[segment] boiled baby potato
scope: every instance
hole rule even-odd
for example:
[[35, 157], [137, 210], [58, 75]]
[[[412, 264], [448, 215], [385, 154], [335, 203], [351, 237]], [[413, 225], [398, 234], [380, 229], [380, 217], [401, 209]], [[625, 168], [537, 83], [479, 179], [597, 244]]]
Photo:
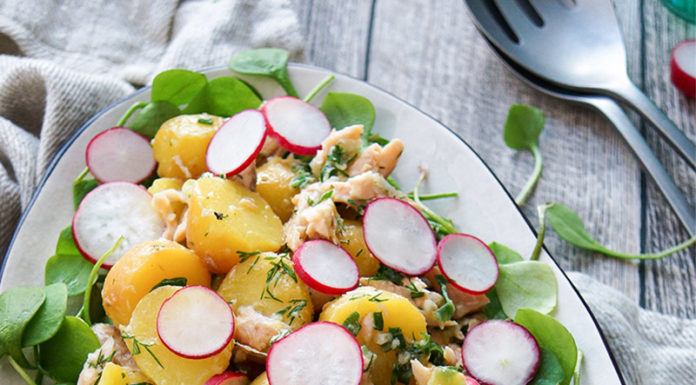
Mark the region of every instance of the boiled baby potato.
[[[171, 286], [163, 286], [154, 290], [143, 297], [136, 307], [130, 322], [123, 332], [125, 342], [139, 368], [157, 385], [202, 385], [212, 376], [221, 373], [228, 367], [232, 353], [234, 341], [230, 342], [222, 351], [210, 357], [199, 359], [191, 359], [182, 357], [169, 350], [158, 337], [157, 328], [157, 315], [164, 301], [171, 297], [181, 287]], [[134, 347], [137, 342], [138, 348]]]
[[257, 192], [252, 192], [240, 184], [233, 181], [211, 176], [204, 176], [197, 180], [188, 182], [184, 188], [189, 200], [186, 235], [188, 246], [205, 261], [210, 271], [219, 274], [226, 274], [240, 259], [238, 252], [269, 251], [277, 251], [283, 244], [283, 232], [282, 223], [265, 200]]
[[311, 322], [314, 313], [308, 287], [305, 283], [298, 278], [294, 272], [290, 258], [272, 253], [263, 253], [249, 256], [242, 262], [233, 267], [219, 286], [218, 292], [235, 310], [242, 306], [251, 306], [258, 312], [269, 317], [280, 317], [282, 312], [282, 320], [294, 329]]
[[258, 376], [250, 385], [269, 385], [269, 383], [267, 377], [266, 372], [264, 372]]
[[[153, 152], [154, 157], [158, 164], [157, 174], [161, 177], [169, 177], [183, 179], [196, 178], [207, 170], [205, 156], [208, 144], [213, 135], [223, 122], [223, 118], [206, 114], [198, 114], [194, 115], [181, 115], [166, 121], [158, 130], [152, 142]], [[213, 124], [206, 124], [211, 120]]]
[[273, 210], [283, 222], [288, 220], [292, 214], [294, 207], [291, 198], [299, 192], [299, 189], [291, 187], [291, 181], [296, 175], [292, 170], [292, 165], [293, 161], [290, 159], [283, 159], [279, 157], [272, 157], [264, 164], [257, 169], [257, 175], [256, 190], [269, 204]]
[[195, 253], [175, 242], [162, 239], [142, 243], [129, 250], [122, 258], [115, 263], [106, 276], [102, 292], [103, 304], [106, 314], [117, 326], [127, 325], [134, 309], [142, 297], [151, 291], [153, 287], [165, 279], [180, 278], [186, 278], [188, 285], [201, 285], [209, 287], [211, 278], [206, 266]]
[[340, 235], [340, 244], [348, 253], [352, 255], [358, 265], [359, 271], [361, 277], [371, 277], [376, 275], [380, 265], [379, 261], [371, 254], [364, 241], [362, 222], [355, 220], [344, 220], [344, 228]]
[[[380, 345], [375, 340], [379, 334], [385, 333], [391, 328], [400, 328], [406, 341], [413, 342], [413, 338], [420, 341], [426, 331], [426, 322], [424, 317], [418, 309], [405, 298], [393, 293], [365, 286], [346, 293], [337, 299], [325, 305], [318, 320], [333, 322], [339, 324], [344, 324], [354, 312], [358, 314], [357, 324], [361, 325], [361, 329], [357, 336], [359, 343], [365, 346], [376, 355], [371, 371], [372, 378], [375, 384], [389, 384], [392, 373], [393, 365], [396, 360], [396, 351], [384, 352]], [[373, 313], [382, 313], [383, 325], [382, 332], [366, 326], [375, 324]]]
[[96, 385], [126, 385], [144, 383], [148, 383], [149, 379], [141, 373], [129, 370], [111, 362], [107, 362]]

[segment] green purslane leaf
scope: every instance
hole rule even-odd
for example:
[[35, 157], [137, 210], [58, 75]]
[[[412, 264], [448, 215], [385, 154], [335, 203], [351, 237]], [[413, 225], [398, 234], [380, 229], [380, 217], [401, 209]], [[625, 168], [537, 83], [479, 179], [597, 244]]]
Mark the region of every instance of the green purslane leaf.
[[657, 253], [645, 254], [627, 254], [612, 250], [598, 243], [588, 232], [579, 216], [572, 209], [557, 203], [546, 205], [546, 215], [551, 225], [561, 238], [578, 247], [589, 250], [594, 251], [617, 258], [626, 259], [659, 259], [686, 249], [696, 244], [696, 236], [689, 239], [677, 245]]
[[518, 253], [512, 249], [500, 243], [496, 242], [493, 242], [488, 245], [491, 250], [494, 254], [496, 258], [499, 265], [517, 262], [519, 262], [523, 260], [522, 256]]
[[531, 150], [532, 147], [538, 144], [538, 140], [545, 124], [545, 118], [542, 112], [534, 107], [518, 104], [510, 107], [504, 127], [504, 140], [507, 146], [514, 149], [524, 149]]
[[159, 73], [153, 80], [151, 98], [152, 102], [165, 101], [177, 106], [190, 102], [197, 93], [206, 85], [207, 81], [205, 75], [187, 70], [179, 69], [173, 69]]
[[556, 385], [565, 379], [565, 374], [559, 360], [553, 352], [546, 348], [540, 346], [540, 364], [534, 377], [528, 385]]
[[258, 97], [245, 83], [233, 77], [227, 76], [222, 76], [212, 80], [204, 87], [200, 91], [183, 111], [184, 114], [193, 114], [206, 112], [213, 115], [224, 116], [231, 116], [243, 110], [250, 109], [255, 109], [259, 107], [262, 101]]
[[166, 101], [153, 101], [145, 106], [127, 125], [128, 128], [150, 138], [153, 138], [163, 123], [172, 118], [181, 114], [181, 112], [177, 106], [170, 102]]
[[30, 363], [26, 359], [22, 351], [22, 335], [27, 325], [45, 301], [45, 294], [43, 288], [37, 287], [14, 287], [0, 294], [0, 357], [7, 354], [22, 367], [27, 368], [31, 367]]
[[520, 207], [524, 204], [533, 190], [540, 177], [543, 165], [543, 161], [538, 142], [541, 133], [545, 123], [545, 118], [542, 112], [533, 107], [525, 105], [513, 105], [509, 110], [507, 118], [504, 127], [504, 140], [507, 146], [514, 149], [521, 150], [525, 149], [531, 151], [534, 157], [535, 162], [532, 174], [527, 181], [525, 185], [515, 199], [515, 201]]
[[507, 319], [507, 317], [503, 310], [498, 297], [497, 292], [495, 286], [484, 295], [489, 299], [489, 303], [485, 305], [484, 310], [487, 319]]
[[99, 183], [96, 179], [92, 178], [85, 178], [85, 177], [89, 169], [85, 169], [73, 182], [73, 198], [74, 208], [76, 211], [84, 197], [91, 191], [99, 185]]
[[550, 266], [544, 263], [535, 261], [523, 261], [514, 263], [499, 265], [499, 276], [495, 286], [502, 309], [509, 318], [514, 319], [519, 309], [530, 308], [544, 314], [550, 313], [557, 306], [557, 282], [554, 274]]
[[54, 255], [46, 262], [45, 281], [46, 285], [61, 283], [65, 284], [67, 288], [67, 295], [71, 297], [84, 293], [89, 275], [92, 268], [93, 264], [89, 262], [81, 255], [69, 254], [63, 255]]
[[37, 345], [46, 341], [55, 335], [64, 319], [67, 307], [67, 288], [65, 284], [61, 283], [55, 283], [44, 288], [45, 296], [45, 301], [27, 325], [22, 336], [22, 346], [25, 347]]
[[49, 376], [58, 382], [76, 383], [88, 354], [96, 350], [100, 345], [98, 340], [94, 333], [84, 321], [76, 317], [70, 316], [66, 316], [58, 331], [52, 338], [40, 345], [40, 366]]
[[520, 309], [516, 315], [514, 321], [527, 329], [535, 338], [540, 346], [549, 350], [555, 355], [563, 369], [564, 376], [561, 385], [568, 385], [573, 375], [576, 364], [578, 352], [576, 344], [573, 337], [561, 323], [552, 317], [538, 312], [531, 309]]
[[287, 66], [289, 55], [287, 51], [275, 48], [261, 48], [243, 51], [233, 56], [228, 63], [229, 69], [234, 72], [249, 75], [271, 77], [277, 81], [289, 96], [298, 97], [299, 96], [287, 73]]
[[56, 247], [55, 254], [58, 255], [81, 255], [74, 240], [71, 225], [62, 230], [59, 236]]
[[365, 144], [369, 142], [372, 135], [372, 128], [374, 124], [376, 114], [373, 104], [366, 98], [355, 94], [345, 93], [329, 92], [321, 105], [320, 109], [327, 117], [332, 127], [339, 130], [351, 125], [362, 124], [364, 127], [362, 137]]

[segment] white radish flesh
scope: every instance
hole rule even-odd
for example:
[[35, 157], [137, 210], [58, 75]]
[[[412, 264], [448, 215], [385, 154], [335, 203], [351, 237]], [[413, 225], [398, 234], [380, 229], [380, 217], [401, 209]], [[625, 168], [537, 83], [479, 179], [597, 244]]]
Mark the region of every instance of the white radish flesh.
[[496, 283], [499, 271], [497, 261], [493, 253], [487, 245], [476, 237], [465, 234], [450, 234], [441, 240], [438, 246], [438, 256], [437, 262], [444, 276], [457, 288], [470, 294], [481, 294], [490, 290]]
[[224, 349], [230, 342], [234, 333], [234, 316], [231, 307], [219, 294], [208, 288], [201, 286], [189, 286], [179, 290], [162, 304], [157, 317], [157, 331], [159, 337], [167, 348], [176, 354], [186, 358], [198, 359], [208, 357], [218, 353]]
[[326, 322], [315, 322], [299, 329], [273, 344], [270, 349], [266, 363], [266, 369], [270, 385], [359, 385], [362, 379], [363, 365], [363, 358], [360, 345], [356, 339], [347, 329], [337, 324]]
[[436, 259], [436, 238], [428, 222], [418, 210], [406, 202], [392, 198], [380, 198], [369, 203], [365, 210], [363, 218], [363, 230], [365, 242], [371, 253], [385, 265], [395, 270], [411, 276], [423, 274], [432, 268]]
[[673, 49], [671, 57], [671, 80], [676, 87], [687, 96], [691, 98], [696, 98], [696, 40], [685, 40], [680, 43]]
[[124, 127], [114, 127], [97, 135], [89, 142], [86, 152], [86, 164], [91, 174], [101, 183], [120, 181], [139, 183], [148, 178], [155, 170], [156, 162], [153, 156], [153, 151], [149, 141], [146, 137]]
[[540, 359], [540, 350], [537, 342], [531, 334], [523, 327], [510, 321], [498, 320], [489, 320], [475, 326], [467, 333], [462, 348], [462, 355], [463, 363], [468, 372], [480, 382], [492, 385], [525, 385], [532, 379], [539, 365]]
[[326, 240], [312, 240], [304, 243], [294, 252], [292, 260], [297, 274], [309, 287], [322, 293], [332, 295], [339, 295], [357, 287], [359, 279], [359, 272], [357, 264], [351, 255], [342, 248]]
[[236, 114], [224, 122], [214, 135], [209, 143], [206, 153], [206, 163], [208, 170], [217, 175], [231, 176], [239, 173], [254, 161], [263, 146], [267, 133], [265, 118], [259, 110], [245, 110]]
[[299, 155], [313, 155], [320, 148], [323, 141], [331, 132], [331, 126], [325, 115], [316, 107], [299, 99], [287, 96], [273, 98], [266, 102], [261, 109], [269, 126], [270, 134], [278, 140], [281, 146], [287, 150]]
[[111, 182], [100, 185], [85, 196], [74, 215], [72, 223], [72, 231], [76, 244], [81, 252], [86, 258], [94, 263], [105, 253], [112, 248], [119, 238], [123, 235], [123, 240], [115, 251], [105, 261], [102, 267], [109, 268], [129, 250], [136, 245], [143, 242], [159, 238], [163, 232], [164, 225], [158, 212], [152, 207], [150, 194], [141, 186], [127, 182]]
[[207, 380], [204, 385], [248, 385], [250, 382], [249, 378], [245, 375], [241, 373], [227, 371], [220, 374], [214, 376]]

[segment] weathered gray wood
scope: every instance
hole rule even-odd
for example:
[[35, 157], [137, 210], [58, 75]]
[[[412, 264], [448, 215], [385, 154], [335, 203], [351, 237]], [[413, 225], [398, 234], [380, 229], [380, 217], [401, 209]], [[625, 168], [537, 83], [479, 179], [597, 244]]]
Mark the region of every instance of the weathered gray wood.
[[[547, 115], [547, 126], [541, 140], [545, 161], [544, 175], [533, 197], [523, 210], [527, 216], [536, 224], [536, 206], [547, 201], [563, 203], [577, 210], [590, 226], [590, 230], [600, 240], [618, 248], [637, 251], [640, 243], [640, 187], [638, 166], [624, 144], [606, 120], [593, 111], [553, 99], [531, 89], [515, 78], [496, 58], [475, 29], [462, 0], [438, 1], [434, 7], [430, 1], [379, 0], [376, 5], [371, 46], [368, 80], [405, 99], [449, 126], [474, 147], [513, 194], [519, 190], [532, 169], [532, 156], [507, 149], [502, 140], [502, 126], [510, 104], [521, 103], [535, 105]], [[637, 300], [639, 287], [637, 264], [613, 260], [582, 251], [559, 240], [551, 231], [545, 244], [565, 269], [584, 271], [618, 288]], [[632, 19], [626, 24], [637, 30], [637, 7], [634, 2]]]
[[[696, 141], [696, 102], [681, 95], [673, 86], [669, 78], [669, 63], [671, 50], [679, 41], [696, 36], [696, 27], [691, 25], [671, 14], [658, 2], [644, 2], [644, 50], [645, 54], [644, 83], [644, 90], [692, 140]], [[644, 294], [642, 301], [645, 307], [666, 313], [692, 318], [696, 318], [696, 247], [659, 261], [645, 262], [643, 267], [644, 273]], [[645, 251], [657, 251], [667, 248], [688, 238], [688, 234], [680, 227], [678, 222], [652, 183], [648, 183], [645, 205]], [[652, 146], [690, 202], [692, 207], [696, 207], [696, 172], [690, 169], [674, 152], [671, 147], [659, 139], [651, 127], [646, 127], [645, 131]]]
[[337, 2], [317, 0], [294, 0], [293, 2], [299, 14], [300, 20], [305, 25], [306, 51], [308, 62], [316, 65], [360, 78], [364, 78], [372, 7], [373, 0], [354, 0]]

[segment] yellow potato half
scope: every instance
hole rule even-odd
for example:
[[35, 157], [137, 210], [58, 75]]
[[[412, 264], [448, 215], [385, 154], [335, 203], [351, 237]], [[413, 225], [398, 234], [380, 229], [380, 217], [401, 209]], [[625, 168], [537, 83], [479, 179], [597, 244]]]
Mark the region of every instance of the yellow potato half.
[[283, 245], [283, 232], [282, 223], [265, 200], [257, 192], [252, 192], [240, 184], [230, 180], [210, 176], [200, 178], [184, 189], [189, 196], [189, 206], [186, 235], [188, 247], [203, 259], [211, 271], [220, 274], [225, 274], [240, 261], [238, 252], [269, 251], [277, 251]]
[[[153, 152], [154, 157], [158, 164], [157, 174], [161, 177], [169, 177], [183, 179], [196, 178], [207, 170], [205, 159], [207, 147], [213, 135], [223, 122], [223, 118], [206, 114], [198, 114], [194, 115], [181, 115], [164, 122], [157, 132], [152, 142]], [[200, 123], [199, 119], [212, 120], [213, 124]]]
[[371, 254], [365, 243], [363, 236], [363, 231], [362, 222], [355, 220], [344, 220], [344, 229], [340, 235], [340, 245], [353, 256], [358, 266], [361, 277], [371, 277], [376, 275], [380, 265], [379, 261]]
[[[157, 385], [202, 385], [212, 376], [221, 373], [228, 367], [232, 353], [234, 341], [230, 342], [222, 351], [212, 356], [201, 359], [191, 359], [182, 357], [169, 350], [158, 337], [157, 328], [157, 315], [164, 301], [173, 295], [181, 287], [171, 286], [162, 286], [149, 293], [139, 302], [134, 311], [130, 323], [124, 330], [124, 339], [139, 368]], [[134, 347], [137, 341], [138, 348]]]
[[293, 196], [299, 192], [299, 189], [291, 187], [291, 182], [295, 175], [292, 169], [292, 160], [278, 157], [272, 157], [264, 164], [257, 169], [257, 177], [256, 190], [269, 204], [273, 210], [283, 222], [288, 220], [292, 214], [294, 206], [291, 200]]
[[319, 317], [320, 321], [327, 321], [342, 324], [354, 313], [358, 313], [359, 317], [358, 322], [361, 325], [371, 324], [373, 313], [382, 312], [383, 326], [383, 331], [361, 329], [357, 336], [358, 341], [376, 354], [371, 373], [375, 384], [389, 384], [396, 355], [395, 351], [384, 352], [380, 345], [375, 340], [376, 335], [387, 331], [391, 328], [400, 328], [407, 342], [413, 342], [413, 337], [420, 341], [426, 331], [426, 322], [424, 317], [418, 309], [405, 298], [395, 294], [370, 287], [360, 287], [343, 295], [325, 306]]
[[130, 250], [119, 260], [115, 263], [106, 276], [102, 292], [103, 306], [108, 317], [113, 321], [115, 326], [123, 326], [128, 324], [133, 310], [141, 299], [156, 285], [165, 279], [180, 278], [186, 278], [188, 285], [200, 285], [209, 287], [211, 278], [206, 266], [195, 253], [175, 242], [166, 240], [157, 240], [143, 243], [136, 246]]

